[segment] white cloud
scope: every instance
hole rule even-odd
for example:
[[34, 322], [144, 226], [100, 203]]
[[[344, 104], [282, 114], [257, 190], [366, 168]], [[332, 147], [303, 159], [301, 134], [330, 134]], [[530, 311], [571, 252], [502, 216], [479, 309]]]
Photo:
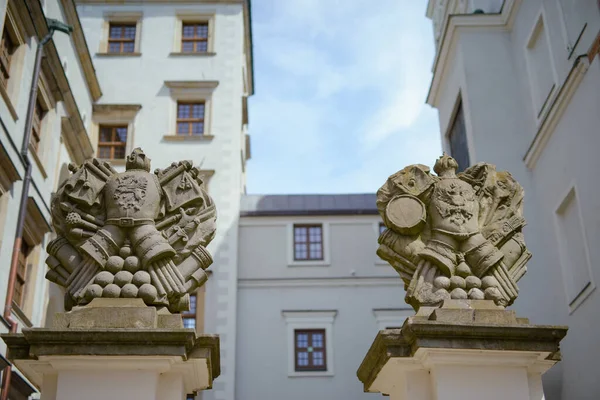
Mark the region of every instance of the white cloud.
[[[382, 180], [373, 178], [373, 174], [384, 175], [383, 179], [404, 166], [404, 160], [426, 163], [440, 152], [436, 115], [424, 102], [430, 79], [430, 69], [433, 57], [432, 24], [424, 17], [425, 5], [413, 0], [376, 0], [376, 4], [371, 0], [258, 0], [253, 3], [256, 87], [258, 92], [250, 101], [251, 133], [253, 137], [253, 159], [249, 165], [248, 186], [250, 192], [350, 192], [373, 187], [367, 183]], [[290, 176], [294, 177], [294, 187], [285, 182]], [[416, 153], [428, 159], [413, 159]]]

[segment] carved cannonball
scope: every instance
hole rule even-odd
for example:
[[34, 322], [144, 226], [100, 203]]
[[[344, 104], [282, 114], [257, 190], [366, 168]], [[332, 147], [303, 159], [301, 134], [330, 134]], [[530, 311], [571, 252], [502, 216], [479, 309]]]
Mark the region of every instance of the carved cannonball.
[[476, 300], [484, 300], [485, 298], [484, 292], [482, 291], [478, 288], [471, 288], [468, 293], [468, 295], [469, 299]]
[[450, 288], [451, 282], [450, 278], [449, 278], [445, 276], [439, 276], [435, 278], [433, 283], [435, 288], [442, 289], [446, 289], [446, 290]]
[[138, 257], [134, 256], [130, 256], [125, 259], [124, 264], [124, 268], [125, 270], [130, 272], [133, 274], [139, 270], [140, 269], [140, 265]]
[[102, 296], [103, 289], [100, 285], [96, 284], [92, 284], [86, 288], [85, 297], [86, 300], [90, 301], [94, 299], [94, 298], [98, 298]]
[[151, 278], [149, 273], [145, 271], [137, 271], [133, 276], [132, 283], [139, 287], [140, 287], [145, 284], [149, 284], [151, 282]]
[[124, 262], [123, 258], [122, 258], [118, 256], [110, 256], [106, 262], [105, 267], [106, 270], [114, 274], [115, 274], [122, 270], [123, 268]]
[[121, 290], [121, 297], [126, 298], [133, 298], [137, 297], [138, 293], [138, 288], [134, 285], [135, 284], [129, 283], [123, 286]]
[[120, 287], [122, 287], [132, 281], [133, 275], [131, 272], [123, 270], [124, 271], [120, 271], [115, 275], [114, 279], [114, 283]]
[[466, 284], [465, 279], [459, 276], [452, 276], [450, 279], [450, 287], [453, 289], [457, 288], [464, 289], [466, 288]]
[[120, 250], [118, 255], [124, 259], [125, 259], [130, 256], [132, 252], [131, 247], [127, 246], [123, 246]]
[[486, 276], [482, 278], [482, 284], [481, 286], [484, 290], [488, 288], [495, 288], [499, 286], [499, 284], [496, 278], [492, 276]]
[[108, 285], [103, 289], [102, 296], [108, 298], [116, 298], [120, 297], [121, 289], [120, 287], [113, 283]]
[[158, 294], [156, 288], [150, 284], [143, 284], [139, 289], [138, 293], [138, 297], [142, 298], [146, 304], [152, 303], [155, 301]]
[[456, 269], [456, 274], [459, 276], [464, 278], [470, 275], [471, 275], [471, 271], [469, 267], [465, 262], [460, 262]]
[[481, 286], [481, 280], [475, 276], [469, 276], [465, 278], [466, 284], [467, 289], [480, 288]]
[[467, 293], [464, 289], [460, 288], [456, 287], [458, 288], [453, 289], [451, 293], [450, 292], [451, 299], [466, 299], [468, 298]]
[[114, 279], [114, 275], [111, 273], [107, 271], [101, 271], [101, 272], [97, 274], [94, 280], [94, 283], [97, 284], [102, 287], [106, 287], [108, 285], [113, 283]]
[[485, 289], [484, 295], [486, 300], [492, 300], [496, 302], [500, 300], [502, 300], [502, 296], [498, 288], [494, 287], [489, 287]]

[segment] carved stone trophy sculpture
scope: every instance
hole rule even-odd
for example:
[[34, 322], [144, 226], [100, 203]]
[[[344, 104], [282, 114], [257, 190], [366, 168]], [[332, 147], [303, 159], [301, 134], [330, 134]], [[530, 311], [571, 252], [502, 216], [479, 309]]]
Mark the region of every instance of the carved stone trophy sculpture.
[[126, 172], [117, 173], [107, 162], [94, 159], [78, 167], [70, 165], [71, 176], [64, 182], [51, 201], [52, 219], [57, 237], [49, 243], [47, 263], [50, 269], [45, 277], [66, 288], [65, 309], [87, 304], [95, 298], [140, 298], [148, 305], [167, 308], [172, 312], [189, 310], [189, 293], [205, 283], [207, 276], [204, 270], [213, 262], [205, 247], [214, 237], [216, 224], [216, 210], [212, 200], [203, 188], [200, 172], [190, 161], [175, 162], [165, 169], [150, 173], [150, 160], [138, 147], [126, 158]]
[[388, 229], [381, 234], [377, 254], [392, 265], [399, 273], [405, 284], [407, 302], [417, 309], [421, 306], [437, 306], [449, 299], [493, 300], [497, 306], [511, 305], [518, 295], [517, 281], [526, 273], [526, 264], [532, 255], [525, 247], [522, 229], [525, 224], [523, 216], [523, 189], [508, 172], [498, 172], [492, 164], [479, 163], [456, 175], [458, 164], [452, 157], [445, 154], [435, 162], [434, 170], [437, 176], [432, 174], [426, 165], [410, 165], [390, 177], [377, 193], [377, 207]]

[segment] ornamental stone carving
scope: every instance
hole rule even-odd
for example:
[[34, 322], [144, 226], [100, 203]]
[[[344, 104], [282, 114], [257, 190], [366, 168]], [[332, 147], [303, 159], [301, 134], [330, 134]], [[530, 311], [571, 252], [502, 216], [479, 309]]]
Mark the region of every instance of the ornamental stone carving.
[[420, 164], [408, 166], [390, 177], [377, 193], [377, 206], [387, 228], [380, 236], [377, 254], [395, 268], [405, 283], [406, 301], [416, 309], [422, 306], [437, 306], [447, 299], [493, 300], [499, 306], [512, 305], [518, 294], [517, 282], [526, 273], [526, 264], [531, 256], [525, 245], [522, 229], [525, 224], [523, 216], [523, 189], [508, 172], [498, 172], [492, 164], [479, 163], [456, 175], [458, 164], [452, 157], [445, 154], [436, 161], [434, 171], [437, 175], [431, 174], [429, 167]]
[[197, 168], [189, 161], [175, 162], [165, 169], [150, 173], [150, 160], [138, 147], [126, 158], [126, 172], [117, 172], [106, 162], [94, 159], [79, 166], [70, 165], [71, 176], [63, 183], [51, 201], [52, 223], [58, 236], [48, 244], [47, 251], [49, 255], [46, 262], [49, 267], [46, 278], [66, 288], [65, 307], [68, 311], [75, 305], [86, 305], [95, 298], [141, 298], [147, 305], [167, 308], [172, 312], [189, 310], [189, 294], [207, 281], [205, 270], [213, 261], [205, 246], [213, 239], [216, 228], [216, 210], [212, 200], [205, 190]]

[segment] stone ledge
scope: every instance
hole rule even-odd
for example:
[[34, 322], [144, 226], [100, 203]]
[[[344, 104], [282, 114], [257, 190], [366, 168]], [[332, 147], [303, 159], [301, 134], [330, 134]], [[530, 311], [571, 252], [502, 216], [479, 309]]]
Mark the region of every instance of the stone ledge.
[[[523, 320], [515, 318], [514, 312], [506, 310], [488, 310], [498, 313], [505, 313], [505, 316], [493, 316], [497, 320], [510, 320], [514, 318], [514, 323], [505, 324], [497, 323], [467, 322], [457, 322], [439, 321], [430, 319], [434, 314], [432, 309], [431, 315], [426, 317], [420, 316], [409, 317], [401, 329], [384, 330], [379, 332], [358, 370], [357, 375], [366, 392], [386, 363], [392, 358], [412, 358], [419, 349], [475, 350], [496, 352], [500, 351], [535, 352], [549, 354], [546, 359], [556, 362], [560, 360], [560, 354], [559, 343], [566, 335], [568, 327], [562, 326], [526, 325]], [[475, 311], [471, 310], [444, 310], [441, 314], [447, 311], [459, 311], [466, 314]], [[484, 310], [474, 310], [479, 313]], [[435, 312], [442, 310], [438, 308]]]

